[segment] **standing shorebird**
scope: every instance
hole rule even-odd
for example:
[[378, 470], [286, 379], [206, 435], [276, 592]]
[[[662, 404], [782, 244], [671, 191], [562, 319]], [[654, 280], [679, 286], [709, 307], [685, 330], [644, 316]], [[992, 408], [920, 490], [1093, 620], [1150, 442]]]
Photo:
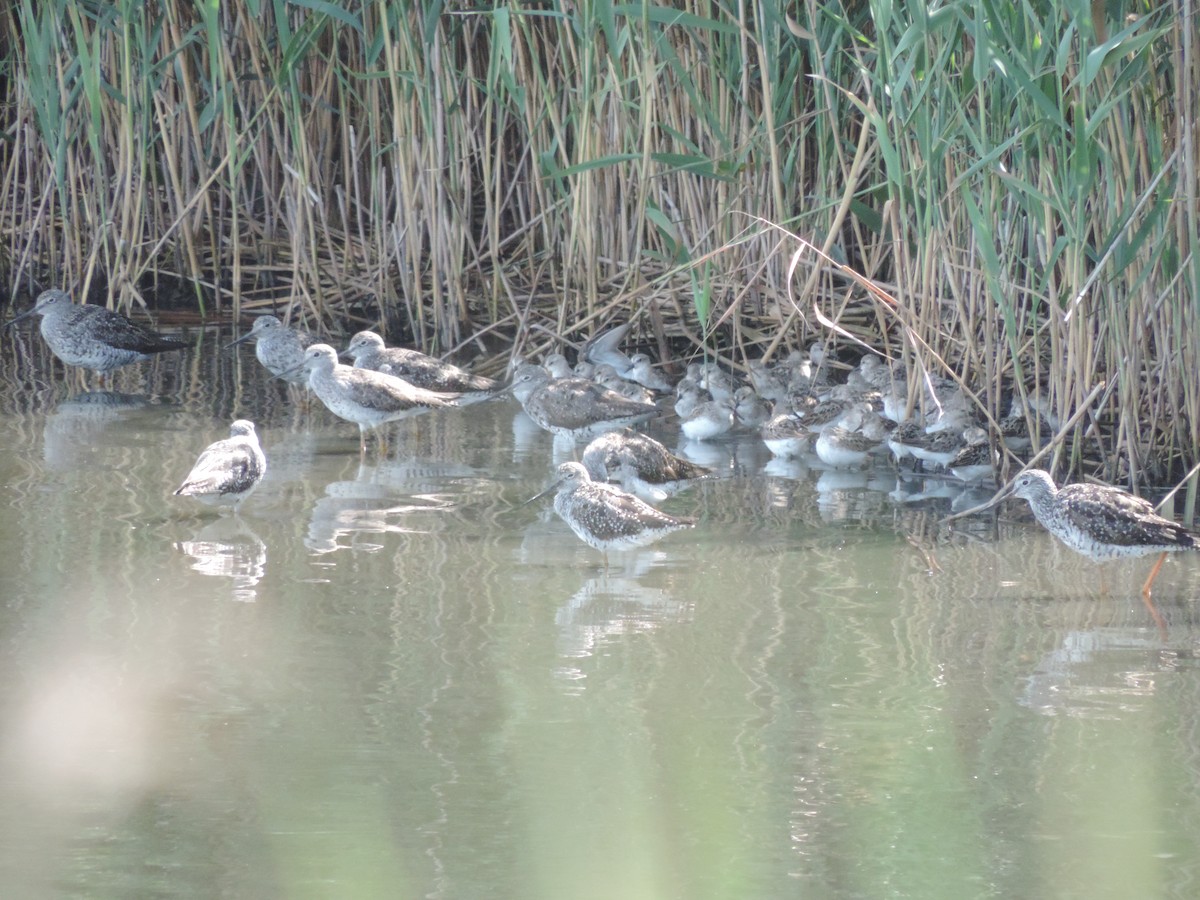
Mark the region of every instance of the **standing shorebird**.
[[675, 531], [694, 526], [696, 520], [688, 517], [676, 517], [656, 509], [635, 496], [609, 484], [593, 481], [585, 467], [578, 462], [564, 462], [557, 468], [555, 482], [528, 502], [555, 491], [554, 509], [582, 541], [602, 552], [606, 569], [608, 565], [608, 551], [632, 549], [649, 544]]
[[[436, 409], [457, 408], [457, 394], [440, 394], [418, 388], [397, 377], [367, 369], [357, 368], [337, 363], [337, 351], [327, 344], [317, 343], [307, 349], [301, 367], [307, 370], [309, 387], [332, 413], [358, 425], [360, 429], [360, 454], [365, 454], [367, 428], [375, 430], [379, 438], [380, 452], [386, 453], [386, 441], [378, 429], [383, 424]], [[291, 372], [285, 372], [276, 377], [285, 378]]]
[[412, 349], [386, 347], [382, 337], [371, 331], [362, 331], [353, 336], [342, 356], [351, 358], [357, 368], [380, 370], [383, 365], [389, 365], [391, 374], [419, 388], [440, 393], [459, 393], [463, 404], [487, 399], [494, 395], [500, 386], [495, 380], [468, 372], [452, 364]]
[[604, 433], [593, 439], [584, 450], [581, 461], [593, 480], [619, 482], [625, 490], [651, 501], [661, 501], [702, 479], [713, 476], [713, 470], [693, 463], [676, 455], [654, 438], [628, 429]]
[[1165, 633], [1165, 625], [1151, 598], [1151, 589], [1168, 553], [1200, 547], [1200, 535], [1156, 514], [1151, 503], [1112, 486], [1076, 483], [1056, 488], [1049, 474], [1041, 469], [1030, 469], [1019, 475], [1010, 490], [1013, 495], [1027, 500], [1038, 522], [1069, 548], [1095, 561], [1160, 554], [1141, 590], [1143, 601], [1160, 630]]
[[654, 368], [650, 358], [645, 354], [639, 353], [629, 357], [631, 365], [629, 370], [624, 377], [653, 391], [667, 393], [673, 390], [673, 385], [664, 374]]
[[596, 383], [575, 377], [555, 380], [540, 366], [522, 365], [515, 371], [511, 389], [529, 417], [543, 429], [575, 439], [589, 438], [608, 430], [644, 421], [658, 414], [657, 406], [628, 399]]
[[736, 422], [736, 401], [731, 397], [698, 403], [680, 423], [682, 433], [689, 441], [707, 441], [728, 433]]
[[253, 422], [246, 420], [236, 420], [231, 425], [229, 438], [212, 443], [201, 453], [192, 469], [174, 495], [192, 497], [208, 505], [231, 507], [235, 513], [242, 503], [258, 486], [266, 470], [267, 462], [258, 440]]
[[274, 376], [296, 385], [306, 385], [308, 378], [307, 372], [303, 368], [305, 350], [317, 342], [317, 338], [311, 334], [287, 327], [274, 315], [262, 315], [255, 319], [250, 331], [226, 345], [226, 349], [249, 340], [255, 340], [255, 354], [260, 364]]
[[32, 308], [10, 320], [5, 328], [31, 316], [41, 316], [40, 332], [53, 354], [66, 364], [92, 370], [100, 375], [102, 379], [114, 369], [146, 359], [155, 354], [182, 349], [188, 342], [155, 332], [105, 307], [87, 304], [73, 304], [66, 292], [59, 289], [51, 289], [40, 293]]

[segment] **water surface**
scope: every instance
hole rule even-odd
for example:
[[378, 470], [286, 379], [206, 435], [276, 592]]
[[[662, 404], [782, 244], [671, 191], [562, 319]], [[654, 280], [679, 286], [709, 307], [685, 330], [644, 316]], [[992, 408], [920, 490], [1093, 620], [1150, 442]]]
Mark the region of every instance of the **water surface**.
[[[700, 526], [641, 551], [613, 554], [610, 569], [541, 503], [523, 506], [569, 453], [527, 423], [510, 400], [421, 417], [392, 427], [392, 458], [359, 460], [357, 430], [266, 379], [247, 348], [236, 357], [207, 335], [193, 352], [120, 371], [110, 393], [72, 394], [35, 334], [21, 331], [0, 341], [0, 772], [0, 897], [764, 898], [1195, 897], [1200, 887], [1200, 678], [1196, 658], [1200, 558], [1173, 557], [1155, 587], [1171, 632], [1161, 640], [1137, 597], [1146, 561], [1111, 566], [1102, 592], [1097, 567], [1061, 549], [1018, 513], [941, 523], [952, 508], [976, 501], [880, 468], [861, 476], [772, 461], [755, 437], [687, 449], [722, 475], [667, 502], [669, 510], [700, 516]], [[239, 517], [223, 516], [170, 495], [205, 444], [224, 436], [233, 417], [256, 420], [271, 470]]]

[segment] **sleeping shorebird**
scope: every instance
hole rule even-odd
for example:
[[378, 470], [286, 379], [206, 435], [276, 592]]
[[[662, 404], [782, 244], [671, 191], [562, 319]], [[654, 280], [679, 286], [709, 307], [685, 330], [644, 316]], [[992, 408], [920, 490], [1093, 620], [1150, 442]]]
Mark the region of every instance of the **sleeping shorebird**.
[[229, 438], [213, 442], [201, 454], [180, 487], [174, 492], [174, 496], [188, 496], [208, 505], [230, 507], [235, 513], [244, 500], [254, 492], [266, 471], [267, 462], [258, 440], [253, 422], [246, 420], [236, 420], [231, 425]]

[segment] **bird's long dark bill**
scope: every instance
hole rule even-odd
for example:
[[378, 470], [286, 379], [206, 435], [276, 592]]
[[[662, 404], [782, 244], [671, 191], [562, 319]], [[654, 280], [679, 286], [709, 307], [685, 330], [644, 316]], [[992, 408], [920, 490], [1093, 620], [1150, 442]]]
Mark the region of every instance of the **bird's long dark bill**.
[[987, 503], [977, 509], [979, 511], [988, 510], [999, 505], [999, 504], [1012, 498], [1016, 480], [1015, 476], [1011, 481], [999, 489]]
[[558, 488], [560, 481], [556, 481], [545, 489], [517, 506], [516, 509], [521, 509], [539, 500], [552, 493]]
[[248, 340], [254, 335], [254, 331], [247, 331], [244, 335], [228, 343], [222, 347], [222, 350], [226, 350], [231, 348]]
[[270, 380], [283, 379], [291, 375], [296, 374], [305, 369], [306, 363], [301, 363], [301, 364], [272, 376]]
[[7, 328], [31, 316], [34, 312], [34, 308], [31, 308], [7, 321], [3, 327]]

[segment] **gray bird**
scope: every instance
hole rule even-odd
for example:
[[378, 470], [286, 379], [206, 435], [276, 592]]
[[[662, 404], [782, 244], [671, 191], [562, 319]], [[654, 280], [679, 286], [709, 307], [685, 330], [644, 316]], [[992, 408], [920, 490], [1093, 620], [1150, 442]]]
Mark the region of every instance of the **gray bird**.
[[[365, 453], [367, 428], [375, 430], [379, 436], [380, 452], [386, 453], [386, 441], [378, 428], [389, 422], [438, 409], [457, 407], [457, 395], [437, 393], [419, 388], [402, 379], [376, 371], [338, 364], [336, 350], [327, 344], [317, 343], [305, 350], [305, 359], [301, 367], [308, 372], [308, 386], [332, 413], [360, 427], [360, 454]], [[292, 373], [286, 372], [277, 377], [283, 378]]]
[[606, 569], [608, 551], [631, 549], [649, 544], [675, 531], [695, 526], [695, 518], [674, 516], [654, 508], [636, 496], [609, 484], [593, 481], [585, 467], [579, 462], [565, 462], [558, 467], [554, 484], [527, 502], [535, 500], [555, 491], [554, 510], [581, 540], [602, 552]]
[[543, 429], [576, 439], [589, 438], [611, 429], [644, 421], [658, 414], [657, 406], [628, 399], [603, 386], [584, 379], [572, 378], [553, 380], [541, 366], [527, 365], [520, 366], [514, 374], [511, 389], [529, 417]]
[[40, 294], [32, 308], [10, 320], [5, 328], [31, 316], [41, 316], [40, 333], [52, 351], [64, 364], [85, 368], [104, 376], [117, 368], [150, 358], [154, 354], [182, 349], [188, 345], [186, 341], [160, 334], [130, 320], [121, 314], [98, 305], [73, 304], [68, 294], [60, 289], [49, 289]]
[[628, 429], [621, 429], [603, 434], [593, 439], [583, 451], [581, 462], [595, 481], [617, 481], [628, 491], [650, 501], [661, 501], [702, 479], [713, 476], [713, 470], [693, 463], [676, 455], [654, 438]]
[[[272, 315], [260, 315], [254, 322], [249, 332], [226, 345], [226, 349], [252, 339], [256, 341], [255, 354], [260, 364], [274, 375], [292, 384], [303, 385], [307, 383], [307, 372], [302, 368], [305, 350], [319, 341], [314, 335], [285, 326], [278, 318]], [[292, 372], [285, 378], [281, 378], [284, 372]]]
[[188, 475], [173, 495], [188, 496], [208, 505], [231, 507], [236, 512], [242, 502], [254, 492], [266, 471], [267, 462], [258, 440], [253, 422], [246, 420], [236, 420], [231, 425], [229, 438], [212, 443], [202, 452]]
[[382, 337], [372, 331], [362, 331], [353, 336], [342, 356], [352, 359], [356, 368], [379, 370], [385, 364], [390, 366], [391, 374], [408, 382], [416, 387], [439, 393], [461, 393], [461, 405], [488, 399], [500, 388], [495, 380], [468, 372], [452, 364], [412, 349], [386, 347]]
[[1056, 488], [1051, 476], [1042, 469], [1029, 469], [1018, 476], [1007, 493], [1027, 500], [1038, 522], [1066, 546], [1094, 561], [1160, 554], [1142, 588], [1143, 600], [1159, 628], [1165, 631], [1165, 625], [1151, 599], [1152, 586], [1168, 553], [1200, 548], [1200, 535], [1156, 513], [1150, 502], [1113, 486], [1078, 483]]

